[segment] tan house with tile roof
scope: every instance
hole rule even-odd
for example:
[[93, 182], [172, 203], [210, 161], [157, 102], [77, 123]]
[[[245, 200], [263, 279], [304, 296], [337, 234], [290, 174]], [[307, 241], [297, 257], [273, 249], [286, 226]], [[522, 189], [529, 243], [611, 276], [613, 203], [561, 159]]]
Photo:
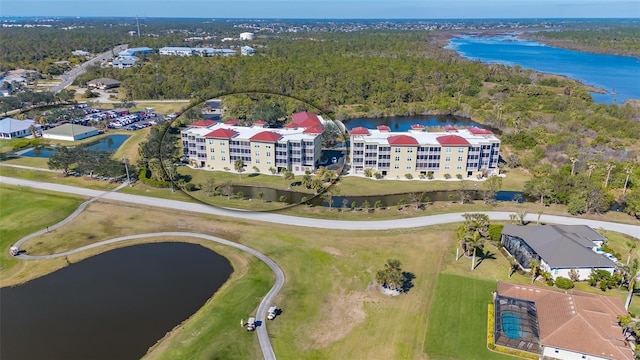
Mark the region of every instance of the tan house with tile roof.
[[[505, 313], [518, 313], [510, 305], [504, 306], [512, 299], [522, 300], [535, 303], [535, 308], [528, 310], [528, 314], [537, 313], [537, 328], [539, 335], [539, 344], [541, 359], [633, 360], [633, 351], [623, 338], [623, 329], [618, 325], [617, 316], [626, 314], [622, 301], [618, 298], [577, 291], [565, 292], [527, 285], [498, 282], [497, 291], [494, 302], [496, 306], [496, 328], [505, 323], [503, 317]], [[496, 339], [502, 337], [513, 344], [521, 345], [516, 339], [509, 339], [508, 330], [503, 332], [505, 324], [502, 329], [495, 328]], [[503, 310], [499, 310], [501, 303]]]

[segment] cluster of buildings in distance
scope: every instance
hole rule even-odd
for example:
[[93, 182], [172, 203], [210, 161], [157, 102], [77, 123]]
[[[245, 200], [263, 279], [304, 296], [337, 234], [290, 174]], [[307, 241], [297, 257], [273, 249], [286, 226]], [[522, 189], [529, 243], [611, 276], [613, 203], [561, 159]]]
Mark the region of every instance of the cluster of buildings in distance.
[[[355, 128], [350, 131], [350, 149], [347, 163], [351, 168], [351, 174], [363, 174], [367, 168], [379, 173], [383, 178], [434, 178], [485, 176], [498, 174], [498, 162], [500, 151], [500, 140], [490, 131], [478, 128], [460, 129], [446, 127], [444, 132], [426, 132], [424, 126], [416, 125], [408, 132], [390, 132], [388, 127], [380, 125], [377, 129]], [[274, 168], [279, 172], [285, 169], [299, 174], [308, 170], [313, 171], [319, 167], [322, 156], [322, 135], [326, 121], [319, 116], [308, 112], [292, 114], [292, 121], [283, 128], [264, 128], [265, 122], [257, 121], [251, 126], [239, 126], [236, 120], [221, 122], [210, 120], [197, 122], [181, 132], [183, 154], [192, 166], [213, 170], [233, 169], [236, 159], [242, 159], [245, 165], [255, 167], [256, 171], [267, 174]]]
[[[237, 51], [229, 48], [192, 47], [163, 47], [158, 49], [158, 54], [162, 56], [201, 56], [205, 57], [214, 56], [233, 56], [237, 55]], [[125, 50], [117, 54], [119, 56], [111, 62], [111, 66], [115, 68], [124, 69], [134, 66], [140, 59], [137, 55], [145, 55], [152, 54], [155, 52], [152, 48], [144, 47], [138, 47]], [[251, 56], [255, 54], [255, 49], [249, 46], [242, 46], [240, 49], [240, 54], [246, 56]]]

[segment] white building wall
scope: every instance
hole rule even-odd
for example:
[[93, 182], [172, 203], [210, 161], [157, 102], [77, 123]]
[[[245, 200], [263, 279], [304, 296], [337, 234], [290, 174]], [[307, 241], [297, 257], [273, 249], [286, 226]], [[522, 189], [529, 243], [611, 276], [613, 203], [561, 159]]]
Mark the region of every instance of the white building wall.
[[[542, 268], [546, 271], [550, 272], [554, 281], [558, 277], [562, 277], [570, 279], [569, 272], [573, 269], [567, 268], [561, 268], [551, 269], [547, 268]], [[579, 269], [575, 269], [578, 273], [579, 280], [583, 281], [588, 280], [591, 273], [591, 268], [583, 268]], [[613, 274], [615, 268], [601, 268], [597, 270], [605, 270], [611, 274]]]
[[585, 354], [548, 346], [543, 347], [543, 358], [546, 357], [555, 359], [568, 360], [609, 360], [606, 358]]

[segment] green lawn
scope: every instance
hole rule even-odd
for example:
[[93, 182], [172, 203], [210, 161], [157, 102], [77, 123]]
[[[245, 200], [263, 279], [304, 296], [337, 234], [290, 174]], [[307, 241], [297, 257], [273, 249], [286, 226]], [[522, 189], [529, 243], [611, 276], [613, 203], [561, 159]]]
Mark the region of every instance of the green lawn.
[[56, 223], [65, 218], [75, 210], [83, 200], [66, 194], [50, 193], [31, 189], [0, 185], [0, 272], [5, 276], [19, 261], [8, 254], [8, 248], [16, 241], [22, 237]]
[[148, 353], [145, 359], [252, 359], [259, 358], [261, 354], [256, 334], [248, 332], [239, 326], [240, 319], [246, 320], [258, 305], [261, 299], [268, 291], [273, 283], [273, 275], [266, 265], [255, 258], [250, 258], [248, 262], [248, 272], [241, 277], [233, 276], [216, 294], [206, 305], [201, 308], [179, 332], [159, 347]]
[[481, 280], [447, 274], [439, 274], [435, 293], [430, 312], [425, 345], [425, 351], [431, 360], [438, 359], [514, 359], [512, 357], [495, 353], [488, 350], [486, 345], [487, 337], [487, 305], [491, 300], [491, 292], [496, 290], [496, 281]]
[[98, 190], [108, 190], [113, 189], [119, 185], [117, 184], [111, 184], [106, 181], [85, 177], [65, 176], [60, 173], [36, 170], [24, 169], [2, 166], [0, 166], [0, 175], [9, 177], [18, 178], [36, 181], [62, 184], [66, 185], [75, 186]]

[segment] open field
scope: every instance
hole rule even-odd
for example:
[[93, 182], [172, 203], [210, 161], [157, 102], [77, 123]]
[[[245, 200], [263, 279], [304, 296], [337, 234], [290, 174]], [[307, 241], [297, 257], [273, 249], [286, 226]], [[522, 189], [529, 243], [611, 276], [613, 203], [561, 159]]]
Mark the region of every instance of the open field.
[[[105, 181], [85, 177], [65, 176], [61, 173], [45, 171], [36, 171], [28, 169], [23, 169], [5, 166], [0, 166], [0, 175], [10, 177], [46, 182], [77, 186], [98, 190], [108, 190], [116, 188], [119, 184], [111, 184]], [[23, 165], [18, 162], [13, 162], [13, 160], [9, 160], [4, 163]]]
[[63, 219], [75, 210], [83, 200], [72, 196], [33, 190], [28, 188], [22, 188], [0, 185], [0, 232], [0, 270], [2, 282], [10, 278], [19, 271], [28, 273], [32, 267], [28, 264], [18, 260], [9, 255], [8, 250], [10, 246], [22, 237], [56, 223]]
[[487, 305], [491, 300], [491, 292], [497, 290], [495, 281], [476, 279], [441, 273], [437, 280], [436, 290], [429, 318], [429, 326], [426, 337], [425, 350], [431, 360], [442, 359], [476, 359], [480, 360], [491, 359], [513, 359], [513, 357], [492, 352], [487, 347]]
[[[485, 258], [473, 272], [469, 269], [470, 259], [455, 260], [454, 224], [419, 229], [384, 231], [337, 231], [329, 229], [307, 229], [303, 232], [295, 231], [289, 226], [257, 223], [220, 217], [202, 216], [101, 200], [91, 205], [70, 224], [28, 242], [24, 247], [32, 255], [58, 252], [117, 236], [156, 231], [190, 231], [211, 234], [253, 247], [275, 260], [286, 274], [285, 286], [275, 301], [285, 312], [268, 326], [276, 354], [282, 358], [317, 359], [335, 359], [408, 358], [412, 359], [505, 358], [487, 351], [483, 345], [486, 338], [486, 306], [496, 279], [530, 283], [530, 277], [515, 274], [510, 280], [507, 273], [508, 261], [499, 252]], [[177, 328], [149, 354], [150, 358], [255, 358], [259, 356], [256, 339], [237, 326], [237, 320], [251, 313], [272, 282], [272, 275], [266, 267], [245, 255], [219, 245], [203, 244], [229, 258], [234, 267], [233, 281], [229, 282], [195, 315]], [[372, 286], [376, 273], [389, 258], [401, 259], [403, 270], [415, 275], [409, 292], [398, 297], [388, 297], [381, 294]], [[3, 286], [41, 275], [67, 264], [63, 261], [27, 262], [20, 274], [10, 268], [12, 276], [1, 280]], [[66, 259], [72, 263], [112, 247], [72, 256]]]
[[162, 115], [170, 114], [175, 112], [179, 112], [190, 103], [186, 101], [172, 102], [168, 101], [164, 102], [144, 101], [136, 101], [136, 105], [131, 109], [136, 111], [141, 110], [147, 107], [153, 108], [155, 113], [164, 114]]

